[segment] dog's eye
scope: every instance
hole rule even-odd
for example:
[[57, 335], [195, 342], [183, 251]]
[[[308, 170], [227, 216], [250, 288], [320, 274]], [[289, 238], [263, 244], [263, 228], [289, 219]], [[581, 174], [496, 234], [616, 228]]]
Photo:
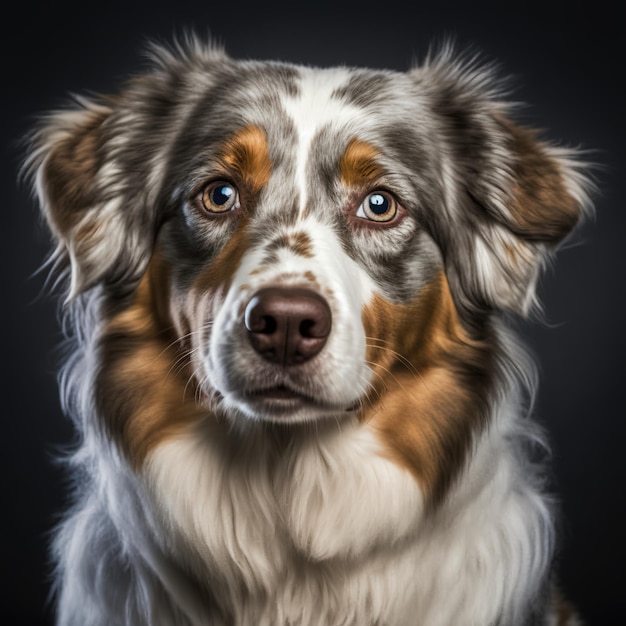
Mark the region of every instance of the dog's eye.
[[200, 198], [203, 209], [208, 212], [214, 214], [226, 213], [235, 209], [239, 206], [239, 195], [235, 186], [225, 181], [219, 181], [209, 184], [202, 192]]
[[359, 217], [377, 222], [388, 222], [394, 219], [398, 212], [398, 207], [397, 202], [392, 195], [384, 191], [375, 191], [366, 196], [366, 197], [359, 207], [356, 214]]

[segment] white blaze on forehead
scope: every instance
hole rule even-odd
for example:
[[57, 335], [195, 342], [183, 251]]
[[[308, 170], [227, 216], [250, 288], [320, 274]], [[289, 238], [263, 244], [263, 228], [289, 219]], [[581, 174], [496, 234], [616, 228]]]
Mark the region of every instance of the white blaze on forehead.
[[284, 102], [284, 107], [294, 124], [298, 139], [298, 147], [296, 157], [296, 181], [299, 193], [301, 211], [306, 206], [307, 200], [306, 167], [310, 156], [310, 149], [312, 140], [320, 129], [331, 123], [339, 124], [348, 123], [361, 113], [360, 109], [332, 96], [336, 90], [346, 85], [352, 75], [349, 69], [345, 68], [318, 69], [312, 68], [300, 68], [299, 91], [297, 96], [287, 98]]

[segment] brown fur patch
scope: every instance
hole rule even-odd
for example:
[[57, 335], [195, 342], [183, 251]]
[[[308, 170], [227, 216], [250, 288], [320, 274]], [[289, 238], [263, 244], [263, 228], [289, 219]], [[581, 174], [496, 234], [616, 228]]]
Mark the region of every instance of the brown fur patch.
[[[196, 384], [191, 371], [188, 341], [178, 341], [169, 315], [169, 279], [167, 265], [157, 251], [136, 291], [131, 305], [112, 318], [104, 332], [101, 344], [103, 368], [98, 378], [96, 394], [107, 418], [106, 426], [114, 440], [118, 441], [135, 468], [139, 468], [150, 451], [164, 441], [183, 431], [190, 424], [206, 417], [206, 412], [198, 407], [195, 400]], [[206, 309], [198, 305], [198, 299], [228, 288], [244, 253], [248, 249], [247, 218], [243, 214], [236, 231], [206, 269], [193, 282], [186, 307], [192, 316]], [[182, 310], [180, 322], [186, 329], [197, 328], [202, 324], [193, 323]]]
[[510, 138], [512, 152], [517, 156], [513, 174], [514, 181], [512, 202], [508, 206], [513, 218], [512, 230], [518, 234], [533, 241], [557, 242], [564, 238], [576, 225], [580, 217], [579, 205], [566, 188], [562, 171], [559, 164], [537, 138], [535, 131], [519, 127], [501, 117], [500, 122], [506, 129]]
[[100, 341], [102, 367], [96, 381], [96, 395], [100, 415], [106, 416], [105, 427], [127, 456], [135, 468], [140, 468], [148, 453], [160, 443], [185, 429], [188, 425], [203, 418], [205, 414], [198, 409], [194, 396], [196, 389], [191, 380], [189, 356], [173, 332], [168, 312], [168, 271], [157, 255], [153, 260], [138, 288], [130, 306], [111, 318]]
[[377, 160], [379, 153], [375, 147], [364, 141], [357, 139], [352, 139], [349, 143], [344, 153], [341, 158], [339, 166], [340, 176], [342, 183], [350, 187], [368, 187], [374, 184], [382, 177], [385, 172]]
[[429, 504], [435, 504], [443, 498], [448, 488], [463, 466], [468, 449], [476, 433], [483, 428], [486, 417], [486, 399], [491, 380], [492, 356], [487, 343], [471, 338], [460, 322], [445, 276], [441, 273], [431, 284], [425, 287], [411, 305], [392, 304], [378, 295], [363, 311], [363, 321], [367, 339], [367, 359], [374, 373], [373, 385], [362, 417], [377, 429], [390, 457], [413, 474], [421, 485]]
[[262, 129], [253, 125], [248, 125], [241, 129], [224, 144], [219, 161], [224, 169], [233, 174], [242, 181], [249, 193], [255, 195], [268, 184], [272, 169], [272, 164], [269, 155], [266, 135]]

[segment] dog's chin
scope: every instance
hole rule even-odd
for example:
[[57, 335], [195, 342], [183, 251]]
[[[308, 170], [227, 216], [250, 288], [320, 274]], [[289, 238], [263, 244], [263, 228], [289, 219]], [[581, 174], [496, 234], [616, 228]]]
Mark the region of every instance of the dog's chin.
[[323, 419], [340, 417], [355, 410], [358, 402], [353, 402], [350, 406], [343, 403], [327, 402], [317, 400], [286, 386], [281, 384], [272, 387], [244, 392], [236, 392], [223, 394], [225, 403], [232, 406], [247, 417], [254, 420], [286, 424], [311, 422]]

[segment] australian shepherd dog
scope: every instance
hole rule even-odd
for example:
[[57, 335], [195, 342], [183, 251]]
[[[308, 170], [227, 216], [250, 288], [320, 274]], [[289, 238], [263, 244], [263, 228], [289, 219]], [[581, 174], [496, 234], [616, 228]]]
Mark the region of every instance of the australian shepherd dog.
[[552, 254], [590, 210], [588, 173], [579, 153], [552, 145], [518, 122], [493, 69], [444, 49], [408, 72], [234, 60], [217, 47], [194, 40], [151, 50], [151, 68], [129, 80], [115, 96], [82, 99], [44, 119], [33, 134], [27, 167], [56, 246], [51, 258], [63, 279], [68, 350], [60, 376], [62, 402], [80, 437], [68, 462], [75, 481], [74, 504], [54, 534], [58, 623], [64, 626], [572, 626], [581, 622], [560, 596], [553, 571], [556, 511], [547, 486], [543, 434], [529, 415], [535, 381], [534, 367], [512, 332], [512, 318], [535, 311], [537, 276]]

